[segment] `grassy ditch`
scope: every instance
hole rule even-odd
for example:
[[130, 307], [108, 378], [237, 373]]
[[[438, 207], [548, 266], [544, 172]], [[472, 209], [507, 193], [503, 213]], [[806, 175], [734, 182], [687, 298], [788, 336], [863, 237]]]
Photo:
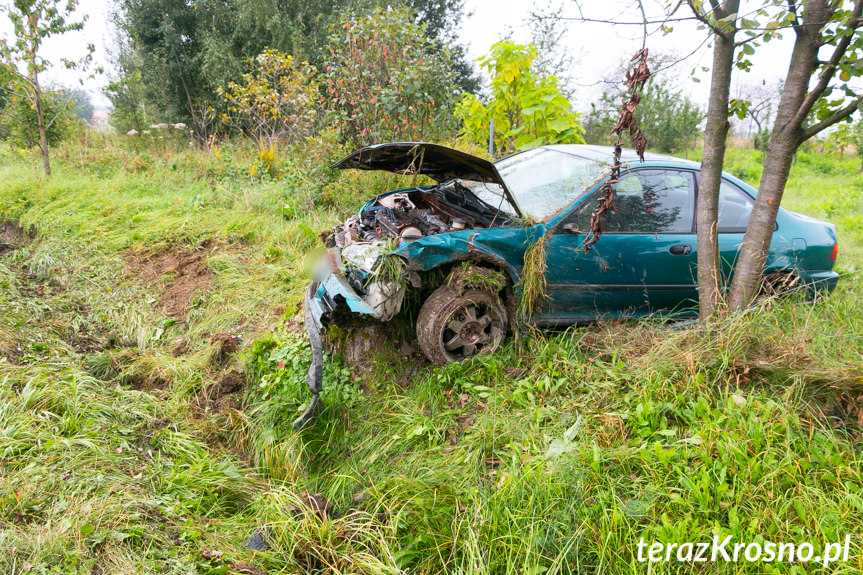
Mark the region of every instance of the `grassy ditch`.
[[[0, 571], [11, 573], [628, 573], [647, 570], [635, 558], [637, 541], [699, 541], [730, 534], [738, 541], [838, 542], [863, 526], [863, 474], [861, 468], [863, 357], [863, 279], [848, 275], [834, 295], [814, 306], [802, 297], [767, 304], [714, 330], [672, 329], [651, 322], [603, 324], [508, 342], [500, 353], [445, 367], [428, 367], [416, 353], [381, 352], [353, 372], [335, 357], [326, 362], [325, 409], [314, 425], [296, 434], [289, 425], [309, 399], [304, 380], [309, 348], [298, 323], [306, 257], [315, 249], [317, 232], [348, 215], [370, 194], [399, 186], [394, 176], [317, 173], [325, 153], [312, 150], [283, 155], [263, 179], [249, 151], [224, 147], [212, 152], [140, 149], [110, 138], [70, 147], [58, 155], [52, 180], [38, 177], [36, 157], [0, 151], [0, 323], [0, 549]], [[863, 183], [856, 160], [803, 154], [798, 158], [783, 205], [838, 224], [841, 272], [863, 268]], [[718, 573], [793, 572], [799, 566], [737, 563], [710, 565]], [[752, 152], [731, 152], [731, 171], [751, 180], [759, 168]], [[860, 572], [863, 546], [852, 537], [851, 562], [830, 566], [830, 573]], [[271, 548], [256, 553], [241, 545], [254, 529], [263, 529]], [[656, 564], [656, 573], [704, 571], [691, 565]]]

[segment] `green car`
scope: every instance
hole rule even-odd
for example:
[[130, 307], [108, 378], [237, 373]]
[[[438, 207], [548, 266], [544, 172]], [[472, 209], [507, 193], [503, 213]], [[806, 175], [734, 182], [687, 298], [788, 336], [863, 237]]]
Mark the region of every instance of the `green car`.
[[[701, 165], [669, 156], [648, 153], [641, 163], [633, 151], [624, 151], [621, 176], [615, 188], [614, 210], [603, 216], [600, 240], [585, 251], [584, 243], [600, 187], [610, 174], [613, 148], [584, 145], [549, 145], [519, 153], [494, 163], [450, 148], [429, 143], [393, 143], [362, 148], [334, 165], [338, 168], [376, 170], [428, 176], [438, 184], [401, 189], [376, 196], [327, 238], [328, 256], [306, 292], [307, 324], [311, 334], [325, 325], [346, 324], [361, 318], [386, 321], [399, 314], [408, 298], [420, 304], [415, 328], [421, 349], [431, 362], [458, 361], [479, 353], [493, 352], [504, 341], [518, 305], [526, 249], [546, 233], [546, 296], [531, 321], [540, 326], [563, 326], [605, 318], [636, 318], [654, 315], [684, 316], [697, 314], [695, 206]], [[791, 279], [816, 289], [833, 290], [839, 276], [833, 270], [838, 248], [835, 227], [830, 223], [780, 208], [764, 274], [772, 282]], [[723, 174], [719, 202], [719, 244], [725, 279], [730, 275], [753, 206], [756, 189], [728, 174]], [[319, 387], [320, 375], [313, 365], [308, 382]]]

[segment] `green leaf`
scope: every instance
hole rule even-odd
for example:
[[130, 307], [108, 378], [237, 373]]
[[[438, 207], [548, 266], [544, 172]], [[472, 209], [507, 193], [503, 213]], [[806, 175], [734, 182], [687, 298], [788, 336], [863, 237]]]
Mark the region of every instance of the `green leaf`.
[[565, 118], [556, 118], [548, 120], [547, 124], [548, 128], [557, 132], [561, 132], [571, 127], [572, 122]]
[[583, 417], [579, 415], [575, 423], [563, 433], [563, 437], [552, 441], [544, 456], [547, 460], [553, 460], [563, 454], [573, 450], [577, 444], [576, 439], [581, 427], [583, 423]]

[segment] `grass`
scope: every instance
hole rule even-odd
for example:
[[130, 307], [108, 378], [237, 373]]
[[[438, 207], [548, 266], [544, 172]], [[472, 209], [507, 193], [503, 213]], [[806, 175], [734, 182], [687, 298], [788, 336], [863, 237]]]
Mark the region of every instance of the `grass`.
[[[836, 573], [860, 572], [863, 549], [856, 535], [863, 524], [860, 387], [863, 383], [863, 282], [858, 274], [845, 277], [833, 295], [814, 306], [802, 297], [767, 304], [709, 332], [650, 323], [602, 324], [508, 342], [499, 354], [436, 368], [382, 348], [366, 367], [352, 372], [335, 357], [326, 361], [324, 411], [312, 426], [296, 434], [289, 425], [309, 399], [304, 380], [310, 354], [297, 322], [308, 254], [316, 248], [316, 233], [351, 213], [370, 194], [399, 186], [392, 176], [312, 172], [332, 154], [326, 144], [278, 157], [276, 178], [250, 176], [258, 159], [248, 149], [226, 146], [210, 154], [154, 146], [135, 149], [120, 139], [92, 139], [61, 149], [51, 181], [40, 178], [35, 155], [0, 151], [0, 217], [38, 230], [0, 258], [0, 549], [0, 573], [242, 573], [253, 567], [272, 573], [646, 573], [635, 557], [638, 540], [685, 542], [732, 535], [736, 541], [831, 542], [852, 534], [851, 560], [821, 570]], [[836, 222], [840, 238], [840, 271], [863, 268], [863, 182], [856, 159], [800, 154], [782, 205]], [[801, 564], [651, 564], [651, 572], [798, 573]], [[757, 153], [731, 150], [729, 170], [751, 182], [759, 176]], [[190, 285], [185, 319], [167, 313], [165, 293]], [[257, 527], [265, 530], [271, 549], [255, 553], [241, 544]], [[246, 385], [228, 392], [231, 373], [241, 373]], [[168, 266], [170, 255], [189, 264]], [[224, 342], [242, 340], [236, 352]]]
[[518, 307], [518, 316], [528, 321], [539, 308], [543, 299], [547, 296], [546, 292], [547, 282], [546, 277], [547, 259], [545, 245], [552, 230], [549, 230], [526, 248], [524, 255], [524, 262], [522, 277], [517, 286], [520, 292]]

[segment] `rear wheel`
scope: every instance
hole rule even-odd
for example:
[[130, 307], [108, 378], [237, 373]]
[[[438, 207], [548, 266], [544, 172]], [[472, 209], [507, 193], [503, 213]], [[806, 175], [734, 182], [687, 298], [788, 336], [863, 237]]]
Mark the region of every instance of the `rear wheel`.
[[506, 310], [498, 296], [482, 290], [468, 290], [460, 293], [445, 285], [437, 289], [424, 303], [417, 319], [417, 335], [420, 346], [425, 356], [433, 363], [443, 363], [459, 361], [483, 353], [491, 353], [498, 349], [505, 339], [508, 327]]
[[762, 299], [772, 299], [791, 292], [795, 290], [799, 285], [799, 278], [795, 274], [786, 272], [774, 272], [763, 275], [760, 287], [760, 295]]

